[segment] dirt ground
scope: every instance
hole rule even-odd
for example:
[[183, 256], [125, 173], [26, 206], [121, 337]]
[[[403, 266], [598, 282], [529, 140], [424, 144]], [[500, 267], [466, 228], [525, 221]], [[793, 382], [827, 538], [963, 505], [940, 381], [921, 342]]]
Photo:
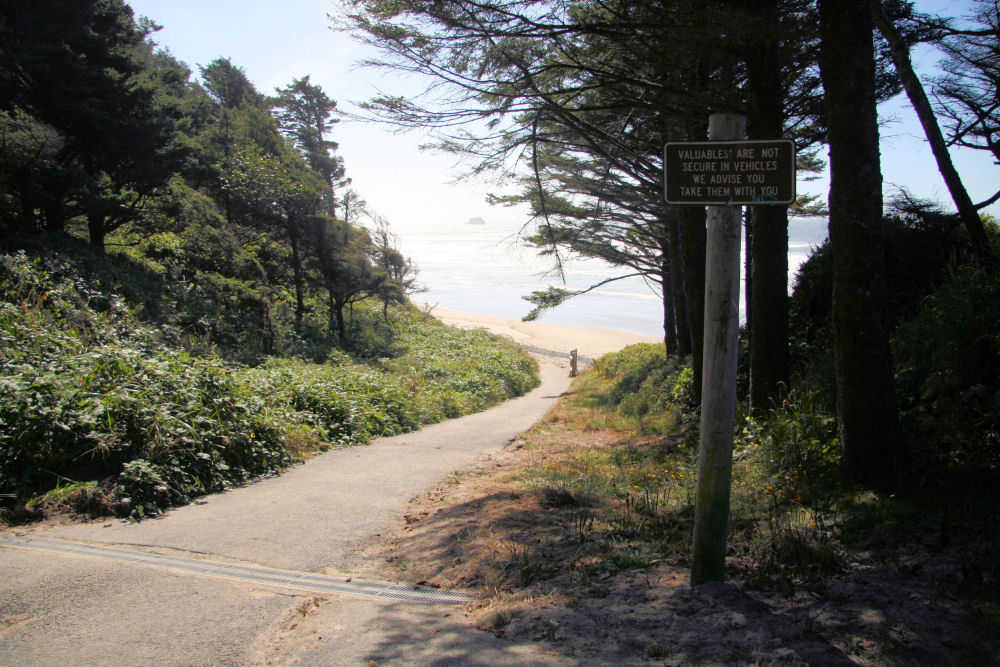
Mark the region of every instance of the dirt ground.
[[[606, 575], [580, 569], [586, 561], [587, 539], [565, 539], [579, 512], [518, 484], [519, 471], [554, 453], [525, 448], [520, 441], [413, 499], [398, 531], [367, 546], [368, 556], [381, 562], [386, 577], [478, 591], [484, 599], [466, 611], [472, 624], [516, 642], [541, 642], [582, 664], [751, 665], [998, 665], [1000, 658], [990, 653], [969, 602], [961, 596], [963, 574], [961, 564], [934, 550], [918, 550], [888, 560], [863, 553], [848, 554], [841, 572], [818, 583], [783, 586], [781, 591], [756, 588], [738, 579], [691, 588], [683, 559], [658, 563], [655, 567]], [[602, 447], [612, 435], [599, 432], [573, 432], [564, 447]]]

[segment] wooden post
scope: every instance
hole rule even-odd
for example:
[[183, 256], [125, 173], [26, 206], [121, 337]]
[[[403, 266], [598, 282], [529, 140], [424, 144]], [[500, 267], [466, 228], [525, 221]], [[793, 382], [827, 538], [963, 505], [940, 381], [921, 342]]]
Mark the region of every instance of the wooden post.
[[576, 377], [578, 373], [578, 351], [579, 350], [575, 349], [570, 352], [570, 377]]
[[[738, 310], [741, 236], [741, 206], [708, 206], [708, 233], [707, 240], [702, 407], [691, 580], [691, 584], [724, 580], [732, 468], [732, 452], [734, 437], [738, 340]], [[709, 119], [709, 140], [744, 140], [746, 119], [739, 115], [715, 114]]]

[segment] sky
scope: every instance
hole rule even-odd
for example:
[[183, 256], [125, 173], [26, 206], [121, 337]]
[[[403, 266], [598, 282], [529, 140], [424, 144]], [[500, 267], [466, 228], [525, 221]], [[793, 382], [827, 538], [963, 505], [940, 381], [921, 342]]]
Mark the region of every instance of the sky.
[[[196, 71], [218, 57], [229, 57], [263, 93], [269, 94], [307, 74], [346, 112], [357, 111], [356, 104], [379, 93], [414, 92], [414, 80], [357, 66], [370, 51], [346, 34], [331, 30], [327, 13], [336, 9], [337, 0], [126, 0], [138, 16], [146, 16], [164, 27], [152, 39]], [[482, 217], [487, 223], [509, 225], [513, 234], [524, 220], [517, 210], [488, 206], [483, 199], [490, 188], [489, 182], [455, 182], [460, 170], [454, 157], [419, 149], [429, 137], [418, 131], [399, 133], [380, 125], [345, 119], [335, 126], [333, 135], [353, 185], [371, 209], [387, 219], [395, 230]], [[950, 198], [912, 110], [902, 96], [881, 106], [882, 131], [883, 178], [888, 195], [894, 185], [905, 185], [914, 195], [950, 206]], [[968, 151], [953, 154], [953, 159], [974, 201], [983, 201], [1000, 187], [1000, 171], [983, 152]], [[970, 3], [966, 0], [916, 0], [917, 9], [959, 16]], [[925, 52], [915, 54], [914, 63], [919, 72], [927, 72], [939, 57]], [[826, 180], [799, 184], [799, 192], [825, 194]], [[986, 210], [1000, 217], [1000, 203]]]

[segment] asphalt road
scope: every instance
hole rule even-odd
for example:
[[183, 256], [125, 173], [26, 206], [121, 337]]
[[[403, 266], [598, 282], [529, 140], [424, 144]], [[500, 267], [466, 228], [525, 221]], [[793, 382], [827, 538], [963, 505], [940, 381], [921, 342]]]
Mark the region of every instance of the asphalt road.
[[[572, 664], [534, 644], [520, 646], [467, 626], [459, 606], [306, 591], [298, 588], [185, 570], [184, 564], [218, 563], [259, 572], [273, 569], [364, 581], [367, 565], [357, 546], [398, 523], [409, 499], [460, 469], [479, 464], [541, 418], [568, 385], [568, 364], [549, 358], [542, 363], [542, 385], [529, 394], [482, 413], [427, 427], [414, 433], [378, 440], [367, 446], [331, 451], [279, 476], [211, 497], [140, 523], [110, 521], [64, 526], [39, 526], [0, 533], [0, 666], [308, 664], [312, 665], [416, 665]], [[118, 557], [56, 553], [45, 544], [110, 546]]]

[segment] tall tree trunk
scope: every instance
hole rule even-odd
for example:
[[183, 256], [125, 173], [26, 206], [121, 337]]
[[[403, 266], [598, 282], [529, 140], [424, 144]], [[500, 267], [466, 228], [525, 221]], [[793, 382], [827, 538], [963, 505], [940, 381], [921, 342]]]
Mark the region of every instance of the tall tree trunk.
[[890, 45], [890, 53], [907, 96], [916, 112], [942, 176], [959, 213], [960, 219], [967, 230], [976, 253], [981, 256], [990, 255], [990, 247], [983, 223], [952, 161], [934, 112], [923, 87], [912, 66], [908, 47], [886, 13], [880, 0], [871, 0], [871, 11], [876, 27]]
[[269, 299], [262, 299], [263, 314], [264, 347], [264, 351], [269, 355], [274, 353], [275, 343], [275, 335], [273, 321], [271, 314], [272, 305]]
[[787, 290], [788, 260], [788, 225], [787, 208], [783, 206], [754, 206], [753, 211], [753, 231], [750, 252], [752, 256], [750, 331], [750, 409], [757, 414], [781, 403], [788, 388], [790, 363], [789, 350], [789, 303]]
[[338, 332], [337, 324], [336, 307], [334, 296], [334, 287], [327, 281], [328, 320], [328, 332], [331, 336]]
[[678, 342], [675, 311], [675, 299], [671, 284], [672, 266], [670, 260], [670, 242], [666, 222], [660, 227], [659, 240], [661, 256], [659, 278], [662, 298], [664, 339], [665, 351], [668, 356], [678, 354]]
[[301, 256], [300, 255], [300, 241], [297, 234], [293, 233], [288, 235], [292, 253], [293, 273], [293, 277], [296, 301], [294, 330], [297, 332], [301, 332], [305, 307], [304, 304], [304, 280]]
[[337, 328], [338, 334], [341, 341], [346, 341], [347, 339], [346, 324], [344, 314], [344, 309], [346, 304], [343, 300], [338, 298], [335, 303], [335, 308]]
[[692, 340], [685, 288], [683, 261], [683, 251], [680, 233], [680, 223], [675, 217], [666, 222], [670, 237], [669, 247], [671, 270], [669, 276], [674, 308], [674, 319], [677, 332], [677, 355], [682, 358], [686, 357], [692, 353]]
[[744, 265], [743, 269], [744, 291], [744, 314], [747, 325], [745, 335], [747, 339], [747, 344], [752, 344], [752, 332], [749, 325], [751, 321], [752, 307], [751, 297], [753, 290], [753, 277], [752, 273], [753, 257], [751, 250], [754, 224], [754, 214], [753, 207], [747, 207], [745, 210], [744, 223], [745, 239], [744, 237]]
[[693, 383], [693, 395], [700, 398], [702, 393], [702, 379], [705, 281], [706, 233], [706, 210], [701, 207], [684, 207], [680, 213], [680, 233], [683, 263], [684, 291], [686, 299], [688, 316], [688, 326], [691, 336]]
[[678, 341], [677, 336], [673, 294], [669, 290], [669, 285], [661, 281], [661, 287], [664, 291], [664, 297], [662, 301], [663, 306], [664, 330], [664, 339], [665, 351], [667, 356], [676, 356], [678, 353]]
[[830, 240], [833, 256], [833, 321], [837, 384], [838, 418], [842, 455], [844, 481], [888, 489], [896, 485], [907, 455], [898, 419], [891, 364], [878, 133], [874, 85], [873, 28], [869, 0], [819, 0], [821, 38], [820, 61], [830, 146]]
[[101, 255], [105, 254], [105, 242], [107, 231], [105, 223], [106, 217], [102, 211], [98, 209], [93, 209], [87, 212], [87, 220], [89, 239], [91, 245], [95, 252]]
[[[788, 386], [789, 377], [788, 228], [787, 206], [759, 205], [752, 207], [748, 229], [748, 252], [750, 270], [747, 281], [747, 313], [750, 344], [750, 405], [753, 412], [758, 414], [781, 402]], [[749, 106], [748, 134], [751, 139], [777, 139], [782, 137], [784, 121], [784, 93], [781, 80], [782, 53], [780, 41], [773, 37], [780, 32], [778, 0], [754, 0], [749, 4], [753, 12], [747, 52]]]

